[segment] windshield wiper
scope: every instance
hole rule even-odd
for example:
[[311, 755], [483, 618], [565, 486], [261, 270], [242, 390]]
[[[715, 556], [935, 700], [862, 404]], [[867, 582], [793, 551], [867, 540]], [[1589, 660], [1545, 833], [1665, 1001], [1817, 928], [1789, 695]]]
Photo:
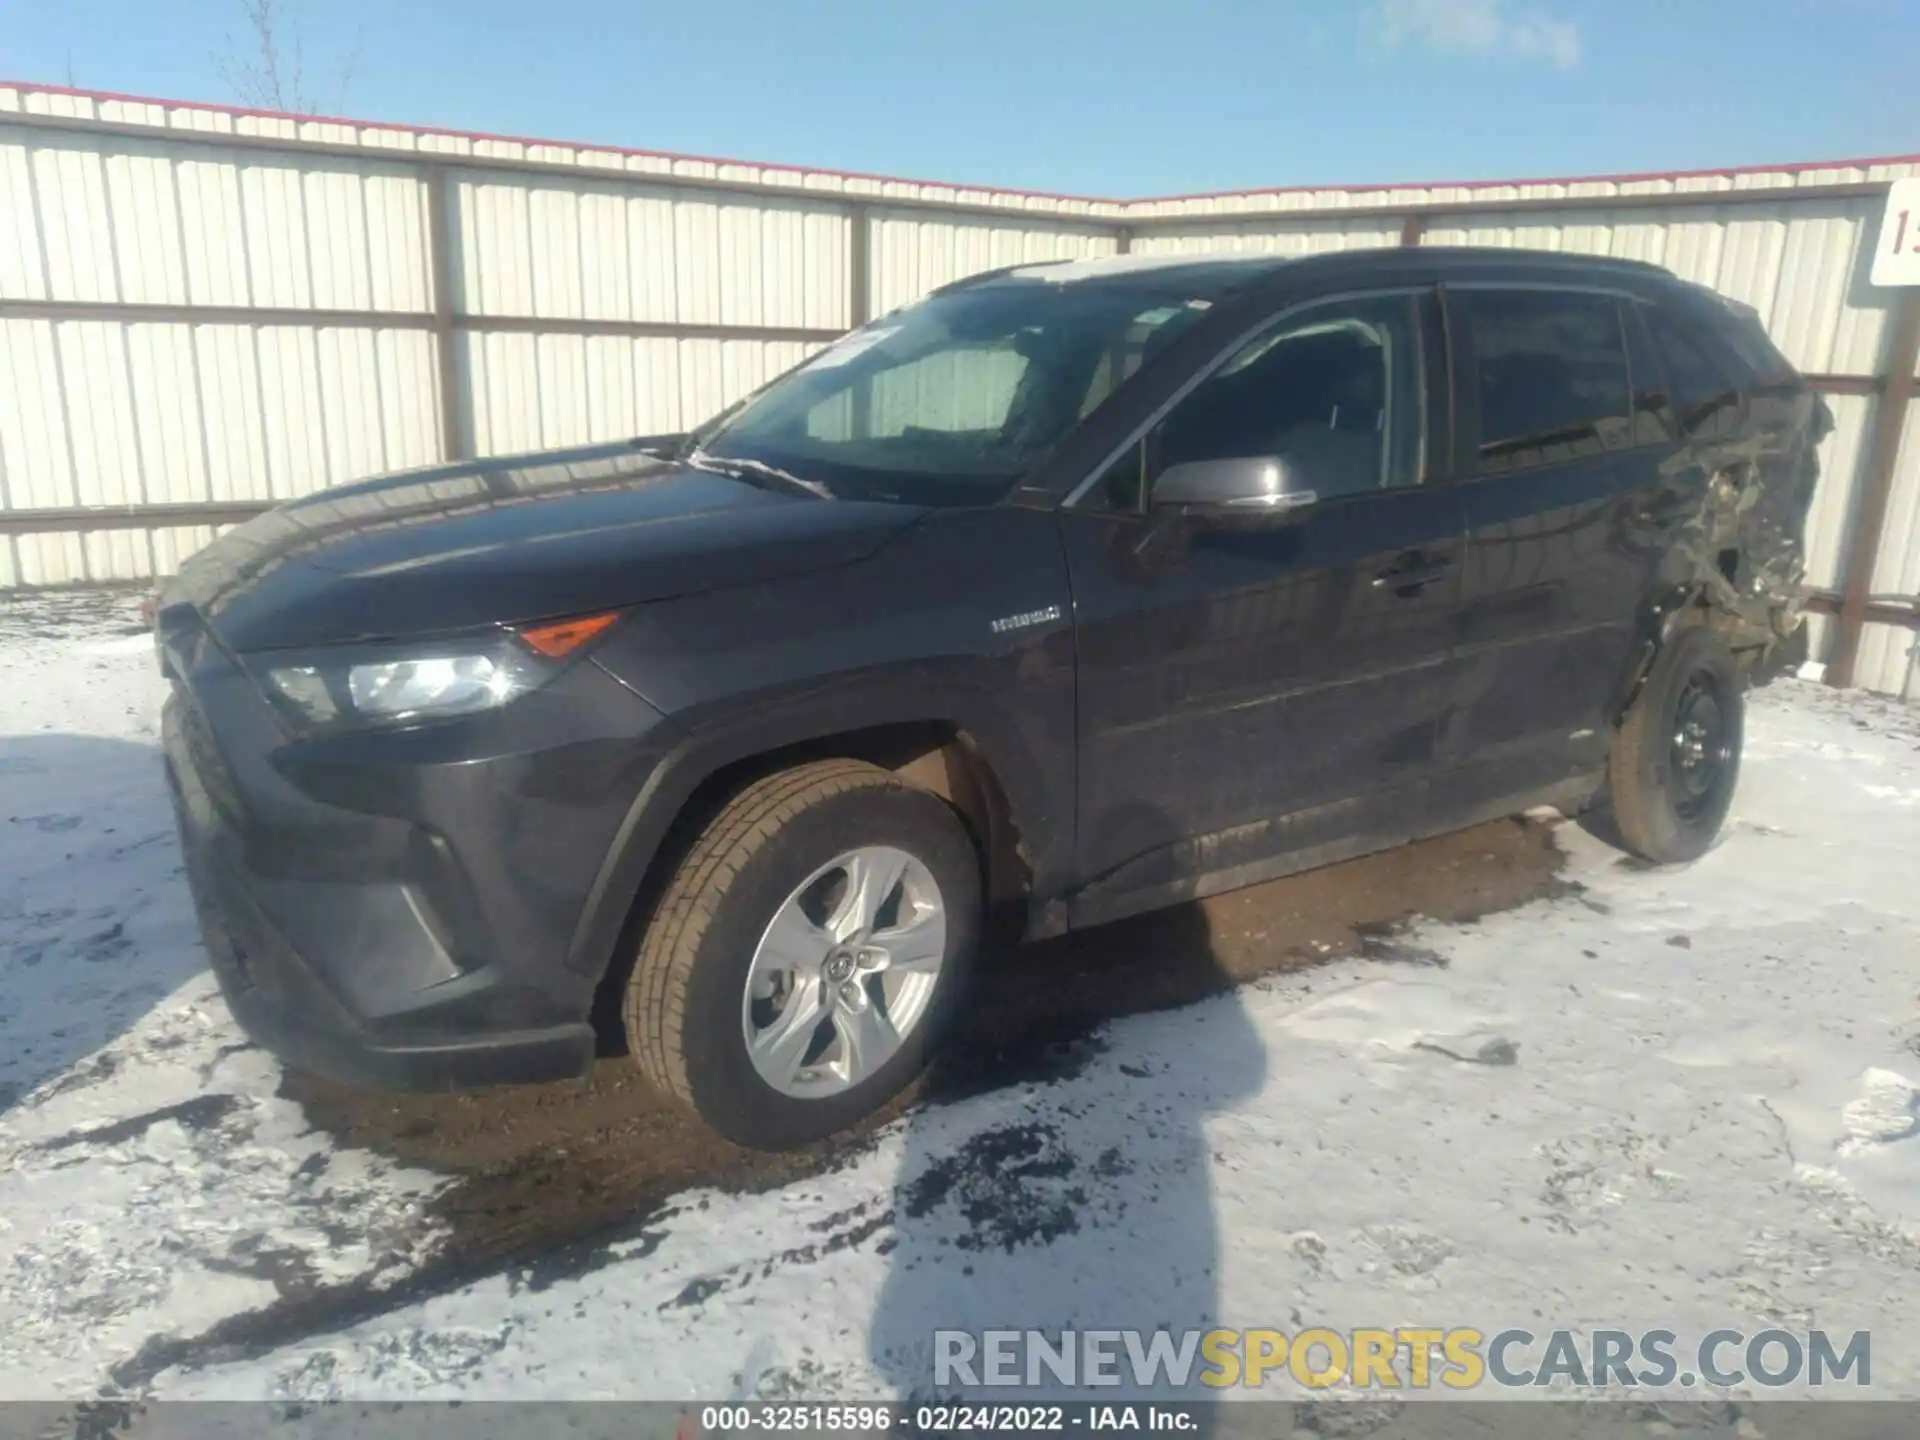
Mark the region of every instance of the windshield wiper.
[[817, 482], [804, 479], [763, 461], [742, 457], [714, 457], [696, 447], [682, 458], [684, 463], [695, 468], [737, 479], [752, 476], [773, 480], [821, 499], [831, 500], [836, 498], [827, 487]]

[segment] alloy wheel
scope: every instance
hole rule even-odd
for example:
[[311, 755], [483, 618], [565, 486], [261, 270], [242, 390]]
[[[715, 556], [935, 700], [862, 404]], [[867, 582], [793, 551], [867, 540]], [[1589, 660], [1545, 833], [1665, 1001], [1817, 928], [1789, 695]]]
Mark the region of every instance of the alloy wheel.
[[811, 874], [778, 907], [757, 944], [742, 998], [742, 1025], [748, 1053], [759, 1076], [781, 1094], [808, 1100], [843, 1093], [867, 1079], [893, 1058], [927, 1013], [946, 959], [947, 921], [943, 898], [927, 866], [906, 851], [887, 846], [868, 846], [845, 852]]

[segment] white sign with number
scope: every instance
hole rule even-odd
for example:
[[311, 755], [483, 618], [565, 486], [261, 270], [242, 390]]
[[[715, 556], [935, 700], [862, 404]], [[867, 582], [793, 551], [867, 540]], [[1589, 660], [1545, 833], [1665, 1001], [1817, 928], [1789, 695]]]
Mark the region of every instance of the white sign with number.
[[1872, 283], [1878, 286], [1920, 286], [1920, 176], [1897, 180], [1891, 186], [1871, 272]]

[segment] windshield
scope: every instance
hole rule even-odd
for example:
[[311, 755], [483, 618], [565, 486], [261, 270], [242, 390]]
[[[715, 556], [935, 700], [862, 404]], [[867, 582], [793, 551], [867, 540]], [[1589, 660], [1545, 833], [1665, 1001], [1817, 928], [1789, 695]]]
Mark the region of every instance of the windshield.
[[1054, 449], [1075, 426], [1174, 336], [1206, 312], [1206, 298], [1158, 293], [1136, 284], [1057, 283], [1035, 278], [991, 283], [934, 296], [850, 334], [756, 396], [734, 415], [697, 437], [701, 457], [773, 468], [844, 498], [895, 500], [926, 504], [979, 504], [996, 499]]

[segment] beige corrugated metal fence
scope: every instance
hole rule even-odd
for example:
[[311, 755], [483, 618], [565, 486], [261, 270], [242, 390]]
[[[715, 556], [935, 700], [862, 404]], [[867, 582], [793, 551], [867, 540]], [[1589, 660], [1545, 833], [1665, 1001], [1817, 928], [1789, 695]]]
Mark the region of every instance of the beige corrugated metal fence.
[[1040, 195], [574, 145], [260, 114], [0, 82], [0, 588], [139, 579], [168, 571], [219, 528], [276, 501], [359, 476], [437, 461], [679, 429], [708, 416], [848, 328], [968, 273], [1018, 262], [1133, 252], [1252, 250], [1286, 254], [1407, 243], [1525, 246], [1650, 259], [1757, 307], [1783, 351], [1826, 392], [1837, 419], [1809, 532], [1817, 650], [1843, 678], [1893, 693], [1912, 690], [1920, 561], [1920, 423], [1907, 408], [1920, 340], [1920, 296], [1875, 290], [1865, 277], [1888, 181], [1920, 170], [1915, 159], [1675, 176], [1350, 190], [1286, 190], [1128, 202]]

